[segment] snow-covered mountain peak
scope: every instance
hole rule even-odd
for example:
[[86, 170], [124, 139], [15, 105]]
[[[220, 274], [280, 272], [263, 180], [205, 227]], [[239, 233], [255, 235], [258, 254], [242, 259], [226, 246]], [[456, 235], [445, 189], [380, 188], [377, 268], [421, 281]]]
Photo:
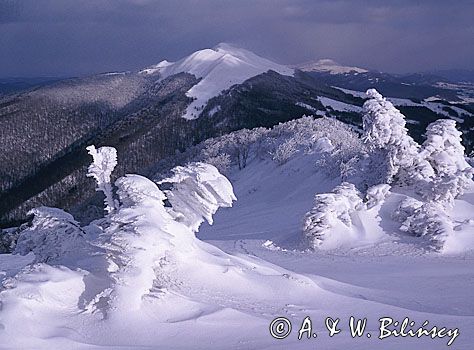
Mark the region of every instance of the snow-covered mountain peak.
[[331, 59], [320, 59], [320, 60], [309, 62], [296, 66], [300, 70], [308, 72], [327, 72], [331, 74], [364, 73], [368, 72], [368, 70], [362, 68], [349, 66], [343, 66]]
[[283, 75], [294, 75], [294, 69], [281, 65], [259, 56], [250, 51], [226, 43], [222, 43], [211, 49], [205, 49], [197, 51], [182, 59], [174, 62], [163, 61], [156, 65], [147, 68], [141, 71], [142, 74], [154, 74], [159, 73], [161, 80], [172, 75], [184, 72], [194, 75], [202, 80], [187, 92], [188, 96], [193, 98], [194, 100], [188, 107], [183, 117], [187, 119], [194, 119], [198, 117], [201, 111], [209, 100], [234, 85], [243, 83], [247, 79], [271, 70]]

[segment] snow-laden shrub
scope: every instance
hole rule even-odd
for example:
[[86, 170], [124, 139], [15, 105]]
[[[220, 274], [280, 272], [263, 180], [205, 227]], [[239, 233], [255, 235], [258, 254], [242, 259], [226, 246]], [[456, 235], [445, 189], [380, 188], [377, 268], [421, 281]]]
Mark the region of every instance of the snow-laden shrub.
[[212, 138], [205, 141], [196, 147], [200, 151], [193, 161], [198, 160], [216, 166], [220, 172], [225, 173], [231, 165], [236, 165], [240, 169], [245, 168], [252, 152], [258, 152], [259, 143], [262, 138], [269, 130], [261, 127], [250, 130], [248, 129], [242, 129], [222, 136], [217, 138]]
[[115, 209], [116, 205], [113, 195], [111, 182], [111, 174], [117, 164], [117, 153], [115, 148], [111, 147], [101, 147], [97, 150], [94, 145], [91, 145], [86, 148], [91, 156], [93, 157], [93, 161], [89, 167], [88, 170], [87, 176], [95, 179], [97, 183], [96, 191], [102, 191], [105, 196], [105, 209], [108, 214]]
[[426, 239], [429, 244], [428, 248], [432, 250], [440, 251], [449, 235], [453, 233], [453, 224], [451, 219], [446, 213], [445, 209], [440, 204], [419, 201], [410, 197], [401, 202], [394, 212], [392, 216], [395, 220], [401, 223], [400, 230], [416, 237], [422, 237]]
[[463, 193], [472, 182], [471, 180], [474, 170], [466, 160], [464, 153], [465, 149], [461, 143], [461, 137], [462, 133], [456, 129], [456, 121], [447, 119], [441, 119], [432, 123], [427, 127], [426, 134], [426, 140], [422, 145], [419, 157], [420, 161], [416, 170], [417, 182], [417, 189], [424, 199], [450, 206], [454, 205], [454, 199]]
[[367, 210], [368, 209], [370, 209], [378, 205], [383, 203], [388, 195], [390, 194], [390, 190], [391, 186], [387, 184], [379, 184], [381, 185], [376, 185], [369, 188], [366, 193], [365, 198], [365, 202]]
[[11, 253], [14, 251], [20, 232], [24, 229], [25, 225], [17, 228], [11, 228], [0, 230], [0, 254]]
[[405, 118], [402, 113], [373, 88], [367, 91], [368, 100], [364, 103], [363, 130], [363, 139], [369, 148], [370, 154], [370, 168], [377, 173], [384, 174], [381, 183], [391, 182], [401, 169], [410, 169], [414, 165], [418, 152], [418, 145], [408, 134], [405, 125]]
[[284, 164], [285, 163], [300, 150], [298, 150], [298, 145], [295, 139], [291, 138], [286, 140], [277, 146], [275, 151], [273, 152], [272, 159], [280, 165]]
[[164, 176], [168, 176], [168, 170], [176, 166], [192, 162], [203, 162], [216, 166], [221, 173], [228, 173], [233, 166], [241, 169], [254, 159], [271, 159], [282, 164], [288, 159], [289, 155], [312, 153], [316, 152], [321, 154], [321, 162], [314, 165], [332, 177], [340, 176], [340, 163], [349, 161], [365, 150], [365, 147], [357, 133], [348, 125], [333, 118], [321, 118], [315, 119], [309, 115], [297, 119], [277, 125], [270, 129], [256, 128], [249, 130], [245, 129], [218, 137], [209, 139], [174, 156], [160, 161], [153, 170], [155, 174], [153, 178], [159, 180]]
[[351, 213], [362, 208], [363, 204], [360, 192], [355, 187], [353, 184], [345, 182], [340, 185], [335, 187], [331, 193], [319, 194], [315, 196], [313, 208], [305, 215], [303, 226], [303, 232], [311, 247], [315, 248], [319, 247], [330, 230], [336, 228], [341, 225], [348, 227], [352, 226]]
[[[273, 142], [268, 151], [274, 161], [281, 165], [285, 163], [298, 152], [310, 153], [314, 152], [325, 153], [331, 153], [334, 149], [331, 139], [326, 136], [327, 134], [323, 129], [319, 129], [318, 122], [311, 117], [304, 116], [296, 121], [280, 124], [274, 127], [268, 134], [274, 137]], [[337, 128], [332, 129], [335, 132]]]
[[73, 216], [60, 209], [45, 207], [41, 207], [31, 210], [29, 214], [34, 215], [31, 225], [20, 232], [14, 252], [16, 254], [25, 255], [33, 251], [35, 258], [35, 262], [57, 263], [80, 251], [85, 249], [88, 245], [86, 240], [85, 233], [78, 223], [74, 220]]
[[316, 140], [315, 145], [315, 149], [316, 149], [322, 152], [327, 153], [333, 152], [335, 148], [334, 148], [333, 144], [329, 138], [325, 136]]
[[219, 172], [225, 174], [228, 172], [231, 165], [231, 160], [229, 155], [225, 153], [223, 154], [219, 154], [215, 156], [211, 156], [207, 157], [205, 163], [212, 165], [217, 168]]
[[184, 167], [180, 166], [173, 169], [174, 176], [161, 180], [160, 183], [172, 184], [172, 189], [165, 191], [166, 196], [171, 204], [172, 208], [171, 213], [175, 216], [176, 220], [183, 223], [196, 233], [204, 219], [210, 224], [214, 223], [212, 217], [219, 207], [230, 207], [235, 199], [231, 183], [222, 175], [218, 171], [214, 166], [207, 164], [199, 163], [191, 163]]

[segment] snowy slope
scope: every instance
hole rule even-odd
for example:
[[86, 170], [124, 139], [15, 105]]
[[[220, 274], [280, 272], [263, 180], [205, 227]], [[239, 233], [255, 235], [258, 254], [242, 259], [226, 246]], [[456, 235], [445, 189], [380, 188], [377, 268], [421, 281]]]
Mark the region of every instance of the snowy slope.
[[227, 89], [236, 84], [240, 84], [252, 77], [263, 73], [272, 70], [283, 75], [293, 75], [294, 71], [287, 67], [258, 56], [250, 51], [235, 47], [225, 43], [221, 43], [212, 49], [206, 49], [198, 51], [176, 62], [163, 61], [156, 65], [148, 68], [141, 71], [142, 74], [154, 74], [159, 73], [162, 79], [175, 74], [184, 72], [195, 75], [197, 78], [201, 78], [200, 82], [194, 86], [187, 92], [187, 96], [195, 99], [188, 107], [183, 117], [187, 119], [194, 119], [198, 117], [200, 112], [210, 98], [219, 95], [222, 91]]
[[[425, 107], [436, 113], [440, 115], [444, 118], [450, 118], [455, 120], [460, 123], [462, 123], [464, 118], [472, 117], [473, 115], [466, 110], [458, 107], [454, 105], [447, 105], [440, 102], [442, 100], [438, 98], [428, 98], [419, 102], [416, 102], [410, 99], [402, 98], [388, 97], [386, 98], [396, 106], [404, 106], [421, 107]], [[355, 97], [366, 99], [365, 92], [364, 92], [341, 88], [341, 87], [334, 86], [335, 88]], [[455, 117], [446, 110], [446, 107], [454, 111], [461, 118]], [[360, 107], [356, 106], [352, 106], [355, 111], [361, 111]], [[336, 110], [348, 110], [347, 105], [346, 107], [337, 109], [337, 108], [332, 107]], [[325, 105], [324, 101], [320, 101]]]
[[[153, 182], [137, 175], [127, 175], [116, 182], [121, 205], [104, 226], [103, 232], [94, 224], [85, 229], [97, 248], [80, 260], [64, 259], [57, 264], [37, 263], [17, 272], [33, 258], [0, 255], [0, 267], [4, 288], [1, 292], [0, 339], [4, 348], [21, 349], [236, 349], [305, 349], [317, 347], [324, 349], [445, 349], [449, 339], [391, 337], [383, 340], [377, 339], [379, 318], [389, 316], [400, 322], [407, 316], [419, 326], [427, 319], [431, 325], [459, 328], [461, 334], [454, 342], [454, 349], [470, 350], [474, 333], [474, 303], [469, 283], [474, 277], [474, 256], [472, 252], [443, 255], [425, 252], [418, 237], [408, 236], [398, 230], [399, 224], [390, 218], [400, 200], [408, 195], [394, 188], [383, 204], [352, 214], [353, 227], [346, 240], [312, 252], [302, 242], [302, 217], [312, 207], [314, 194], [328, 192], [340, 182], [339, 178], [329, 176], [321, 162], [325, 153], [335, 150], [337, 154], [360, 149], [360, 141], [343, 124], [328, 118], [311, 121], [308, 117], [275, 127], [272, 135], [266, 134], [270, 144], [295, 133], [298, 146], [286, 162], [280, 163], [253, 150], [245, 168], [231, 167], [228, 173], [231, 185], [210, 166], [194, 165], [176, 169], [174, 176], [162, 181], [176, 185], [171, 192], [161, 192]], [[465, 242], [474, 234], [471, 220], [474, 203], [474, 187], [457, 200], [452, 212]], [[286, 317], [293, 323], [293, 332], [283, 340], [276, 340], [270, 335], [269, 324], [277, 317]], [[348, 332], [349, 316], [368, 319], [368, 331], [372, 336], [353, 339]], [[317, 338], [298, 340], [298, 329], [306, 316], [311, 318]], [[331, 338], [324, 324], [325, 317], [340, 318], [341, 333]], [[196, 239], [193, 233], [197, 228], [196, 219], [200, 222], [204, 219], [214, 223], [200, 228]], [[162, 206], [166, 194], [173, 208]], [[460, 242], [449, 242], [454, 253]], [[232, 187], [238, 200], [233, 203]], [[213, 216], [219, 206], [225, 206]], [[318, 139], [308, 140], [311, 134]]]
[[[4, 309], [0, 315], [0, 322], [6, 326], [2, 340], [6, 347], [28, 349], [181, 349], [307, 349], [316, 346], [325, 349], [423, 349], [430, 350], [445, 349], [448, 338], [441, 339], [392, 337], [382, 340], [377, 338], [380, 317], [389, 316], [400, 321], [407, 316], [419, 326], [426, 319], [433, 325], [460, 329], [461, 334], [454, 342], [454, 349], [469, 350], [474, 332], [474, 305], [465, 281], [473, 278], [474, 255], [444, 256], [424, 253], [413, 238], [396, 235], [381, 234], [378, 240], [355, 247], [313, 252], [297, 249], [302, 215], [312, 203], [313, 194], [328, 191], [338, 181], [328, 179], [315, 165], [317, 154], [299, 154], [283, 165], [254, 158], [243, 171], [233, 170], [230, 176], [238, 200], [232, 208], [222, 209], [214, 218], [214, 225], [201, 228], [199, 236], [204, 242], [196, 241], [185, 251], [177, 245], [172, 259], [178, 258], [174, 264], [159, 267], [158, 281], [160, 289], [144, 300], [144, 305], [138, 310], [128, 311], [118, 307], [105, 318], [91, 309], [81, 310], [83, 300], [90, 300], [101, 286], [98, 282], [104, 270], [100, 255], [87, 263], [93, 268], [90, 273], [61, 267], [37, 266], [13, 280], [3, 297]], [[267, 329], [275, 317], [286, 317], [293, 323], [293, 332], [284, 340], [273, 339]], [[351, 339], [348, 322], [350, 316], [368, 319], [368, 330], [374, 338]], [[4, 255], [0, 260], [6, 273], [10, 276], [30, 259]], [[298, 340], [298, 329], [306, 316], [311, 318], [317, 338]], [[327, 317], [340, 318], [341, 334], [330, 338], [323, 322]], [[368, 214], [361, 217], [362, 226], [374, 233], [381, 228]], [[388, 219], [398, 195], [393, 195], [383, 210], [383, 215]], [[156, 218], [142, 216], [148, 223], [140, 228], [150, 230], [149, 221]], [[395, 228], [387, 221], [382, 228], [387, 231]], [[473, 200], [471, 191], [462, 200]], [[268, 239], [276, 243], [271, 246], [264, 244]], [[440, 295], [448, 296], [440, 303]]]
[[334, 61], [330, 59], [321, 59], [321, 60], [305, 63], [295, 67], [299, 69], [306, 72], [324, 72], [332, 74], [346, 74], [351, 73], [355, 74], [364, 73], [368, 72], [368, 70], [362, 68], [349, 66], [345, 66], [341, 65]]

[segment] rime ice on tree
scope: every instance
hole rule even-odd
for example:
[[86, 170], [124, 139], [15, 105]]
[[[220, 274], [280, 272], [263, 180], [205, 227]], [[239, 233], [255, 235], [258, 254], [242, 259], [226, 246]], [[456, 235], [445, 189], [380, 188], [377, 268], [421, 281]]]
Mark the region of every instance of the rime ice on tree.
[[418, 146], [414, 140], [408, 135], [405, 125], [405, 118], [401, 112], [397, 109], [379, 93], [374, 89], [370, 89], [366, 91], [369, 98], [364, 104], [363, 129], [364, 129], [363, 140], [368, 146], [372, 154], [373, 164], [381, 164], [385, 167], [386, 179], [388, 182], [398, 173], [400, 169], [406, 169], [412, 167], [416, 159], [418, 152]]
[[113, 198], [112, 186], [110, 182], [110, 177], [112, 172], [117, 164], [117, 153], [115, 148], [111, 147], [101, 147], [97, 150], [94, 145], [91, 145], [86, 148], [91, 156], [93, 157], [93, 163], [89, 166], [87, 176], [95, 178], [97, 184], [96, 191], [102, 191], [105, 196], [105, 210], [109, 213], [115, 210], [116, 206], [116, 202]]
[[417, 169], [419, 173], [419, 180], [425, 184], [418, 190], [425, 199], [450, 206], [454, 205], [454, 199], [463, 194], [465, 189], [469, 186], [474, 170], [467, 162], [464, 155], [465, 150], [461, 142], [461, 133], [456, 128], [456, 122], [453, 120], [441, 119], [432, 123], [427, 127], [426, 134], [427, 139], [422, 145], [420, 153], [420, 165]]

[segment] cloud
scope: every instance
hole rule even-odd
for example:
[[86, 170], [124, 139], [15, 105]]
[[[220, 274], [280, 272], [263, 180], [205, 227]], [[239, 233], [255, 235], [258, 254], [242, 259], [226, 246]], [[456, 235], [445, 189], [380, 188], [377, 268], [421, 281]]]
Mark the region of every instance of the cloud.
[[374, 0], [191, 0], [169, 1], [140, 0], [0, 0], [0, 76], [15, 75], [73, 75], [115, 70], [131, 70], [155, 63], [164, 58], [174, 60], [201, 48], [214, 46], [218, 42], [231, 41], [284, 63], [293, 63], [328, 57], [344, 63], [397, 72], [444, 68], [470, 68], [474, 57], [474, 25], [471, 17], [474, 12], [474, 1], [462, 0], [454, 2], [432, 0], [428, 1], [389, 0], [382, 2]]

